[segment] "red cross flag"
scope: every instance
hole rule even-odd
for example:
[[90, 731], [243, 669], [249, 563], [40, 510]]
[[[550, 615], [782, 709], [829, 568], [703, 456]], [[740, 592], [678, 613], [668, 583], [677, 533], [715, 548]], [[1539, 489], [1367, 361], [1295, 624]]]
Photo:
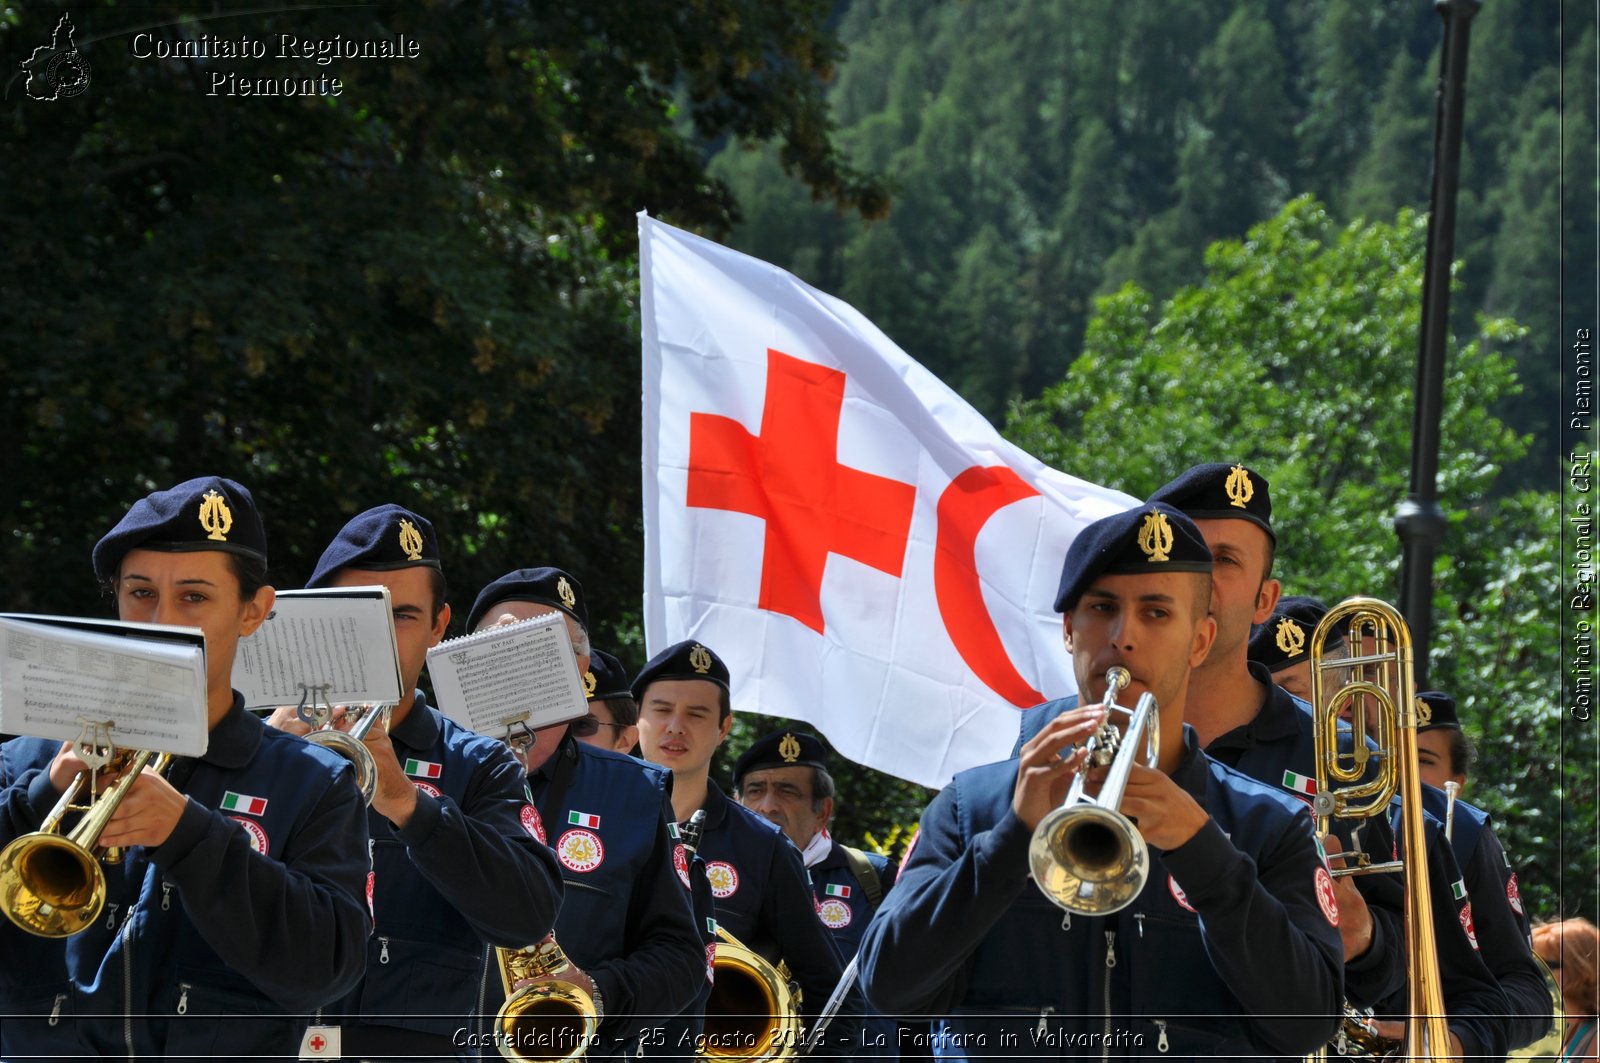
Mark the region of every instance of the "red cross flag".
[[852, 308], [773, 266], [640, 215], [644, 417], [645, 633], [651, 653], [684, 638], [705, 642], [728, 662], [735, 709], [807, 720], [850, 759], [925, 785], [943, 786], [957, 770], [1008, 756], [1017, 735], [1017, 711], [1075, 689], [1053, 602], [1066, 545], [1086, 523], [1136, 504], [1131, 497], [1050, 469], [1002, 438], [977, 412]]

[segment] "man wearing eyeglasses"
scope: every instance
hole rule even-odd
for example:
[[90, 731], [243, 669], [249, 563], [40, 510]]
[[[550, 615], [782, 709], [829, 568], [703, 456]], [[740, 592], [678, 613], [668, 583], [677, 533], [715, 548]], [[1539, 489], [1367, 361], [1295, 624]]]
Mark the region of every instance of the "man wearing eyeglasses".
[[[578, 969], [559, 976], [590, 990], [600, 1012], [599, 1043], [586, 1053], [589, 1061], [631, 1055], [641, 1039], [654, 1044], [657, 1026], [692, 1003], [706, 974], [705, 952], [690, 910], [688, 856], [669, 823], [668, 772], [578, 737], [583, 730], [593, 737], [612, 730], [588, 723], [597, 713], [538, 729], [516, 751], [528, 773], [528, 791], [537, 811], [534, 833], [554, 849], [567, 890], [554, 929], [555, 939]], [[515, 570], [490, 584], [478, 596], [467, 618], [469, 632], [559, 611], [565, 618], [586, 690], [600, 691], [587, 631], [588, 620], [578, 580], [562, 570], [546, 567]], [[498, 977], [487, 971], [481, 1014], [492, 1018], [503, 998]]]
[[589, 708], [588, 715], [572, 722], [571, 735], [588, 744], [622, 754], [630, 753], [638, 744], [638, 706], [630, 690], [630, 678], [618, 658], [596, 647], [591, 652], [590, 668], [584, 674], [584, 686]]

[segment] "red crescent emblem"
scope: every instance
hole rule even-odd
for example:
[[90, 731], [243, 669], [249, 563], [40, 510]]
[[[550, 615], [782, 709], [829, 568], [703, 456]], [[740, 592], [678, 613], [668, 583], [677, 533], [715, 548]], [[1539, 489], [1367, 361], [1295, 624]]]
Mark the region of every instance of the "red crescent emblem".
[[977, 536], [995, 512], [1017, 501], [1040, 494], [1007, 466], [973, 467], [962, 471], [942, 493], [937, 504], [937, 528], [934, 583], [939, 610], [949, 636], [965, 664], [990, 689], [1020, 709], [1039, 704], [1046, 699], [1015, 668], [1001, 640], [983, 598], [981, 580], [977, 570], [975, 554]]
[[525, 804], [521, 810], [520, 817], [522, 825], [526, 832], [543, 844], [548, 844], [547, 837], [540, 815], [536, 807], [530, 804]]
[[679, 844], [674, 847], [673, 858], [674, 869], [685, 888], [691, 888], [691, 883], [689, 873], [689, 865], [686, 850], [683, 844]]

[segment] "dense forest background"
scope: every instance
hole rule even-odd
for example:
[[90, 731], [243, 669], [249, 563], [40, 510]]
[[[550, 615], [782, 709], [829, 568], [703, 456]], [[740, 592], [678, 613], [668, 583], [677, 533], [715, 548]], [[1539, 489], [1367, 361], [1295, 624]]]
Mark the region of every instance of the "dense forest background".
[[[727, 241], [850, 301], [1034, 453], [1066, 470], [1142, 495], [1196, 459], [1249, 460], [1272, 479], [1289, 590], [1392, 593], [1398, 550], [1388, 522], [1404, 491], [1440, 25], [1429, 3], [1264, 0], [943, 2], [790, 0], [445, 2], [265, 12], [194, 3], [0, 3], [0, 356], [0, 607], [15, 611], [100, 613], [88, 548], [136, 497], [194, 474], [223, 472], [252, 486], [267, 516], [276, 584], [297, 587], [344, 519], [384, 500], [412, 505], [438, 526], [459, 616], [480, 586], [514, 566], [559, 563], [583, 580], [600, 644], [642, 664], [636, 210]], [[1441, 496], [1452, 518], [1437, 577], [1434, 681], [1457, 692], [1481, 756], [1472, 792], [1506, 826], [1535, 912], [1595, 911], [1595, 736], [1560, 711], [1559, 371], [1567, 336], [1595, 319], [1594, 14], [1577, 3], [1489, 1], [1473, 23]], [[419, 40], [418, 60], [139, 59], [129, 51], [135, 30], [176, 46], [204, 35]], [[843, 838], [884, 838], [915, 819], [926, 793], [867, 769], [841, 764]], [[92, 80], [81, 96], [47, 103], [26, 97], [18, 68], [69, 9]], [[339, 76], [342, 95], [234, 98], [207, 94], [220, 71], [246, 78]], [[739, 723], [729, 755], [772, 724], [754, 716]]]

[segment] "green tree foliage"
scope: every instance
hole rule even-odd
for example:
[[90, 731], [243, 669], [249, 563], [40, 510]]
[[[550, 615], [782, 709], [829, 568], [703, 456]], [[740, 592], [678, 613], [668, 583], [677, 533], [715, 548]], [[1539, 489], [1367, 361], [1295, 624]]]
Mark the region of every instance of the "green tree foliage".
[[[881, 211], [883, 190], [845, 163], [834, 145], [821, 85], [841, 55], [821, 0], [519, 4], [478, 2], [212, 12], [200, 21], [186, 3], [72, 5], [78, 43], [94, 74], [84, 95], [48, 104], [27, 98], [14, 78], [0, 120], [7, 254], [0, 266], [0, 374], [4, 380], [0, 595], [9, 610], [94, 611], [87, 549], [132, 501], [152, 488], [209, 471], [235, 476], [256, 490], [268, 521], [276, 581], [296, 587], [335, 530], [355, 511], [390, 499], [413, 505], [439, 524], [459, 615], [482, 584], [514, 566], [559, 562], [583, 579], [601, 637], [638, 608], [640, 561], [635, 213], [641, 207], [716, 235], [737, 217], [730, 191], [704, 170], [711, 143], [746, 139], [774, 144], [778, 169], [843, 208]], [[315, 40], [416, 40], [418, 59], [299, 62], [278, 59], [278, 32]], [[62, 8], [0, 6], [0, 66], [9, 71], [49, 37]], [[210, 97], [216, 75], [341, 78], [341, 95]], [[265, 42], [265, 59], [137, 58], [134, 31], [151, 34], [139, 51], [195, 45], [203, 34]]]
[[[894, 209], [882, 223], [851, 222], [797, 194], [775, 194], [772, 173], [728, 148], [714, 166], [750, 208], [734, 242], [850, 300], [922, 362], [997, 420], [1009, 401], [1038, 394], [1080, 354], [1093, 301], [1131, 280], [1162, 298], [1204, 276], [1203, 250], [1220, 237], [1236, 239], [1298, 194], [1313, 193], [1343, 221], [1392, 218], [1400, 207], [1428, 208], [1442, 23], [1431, 4], [1335, 0], [1308, 6], [1283, 0], [1084, 0], [993, 5], [851, 0], [839, 26], [849, 53], [832, 94], [843, 143], [860, 163], [884, 171], [897, 185]], [[1527, 326], [1527, 338], [1507, 349], [1527, 390], [1495, 405], [1495, 412], [1534, 437], [1518, 471], [1550, 477], [1560, 448], [1554, 342], [1595, 317], [1594, 15], [1571, 0], [1533, 4], [1487, 3], [1472, 23], [1456, 250], [1464, 262], [1452, 314], [1455, 331], [1469, 335], [1479, 315], [1512, 317]], [[996, 331], [986, 321], [1001, 290], [1015, 293], [1017, 319]]]
[[[1006, 432], [1018, 444], [1058, 468], [1089, 475], [1141, 498], [1204, 456], [1250, 463], [1270, 480], [1279, 542], [1275, 571], [1289, 593], [1313, 594], [1333, 602], [1358, 593], [1395, 599], [1398, 566], [1389, 519], [1406, 493], [1415, 345], [1426, 220], [1402, 210], [1396, 223], [1337, 224], [1315, 199], [1293, 200], [1278, 216], [1208, 250], [1205, 280], [1161, 301], [1132, 283], [1098, 302], [1081, 356], [1062, 381], [1015, 410]], [[1480, 757], [1468, 797], [1492, 812], [1524, 870], [1523, 891], [1537, 914], [1594, 909], [1593, 853], [1576, 841], [1594, 835], [1594, 809], [1573, 797], [1596, 792], [1595, 762], [1551, 739], [1561, 730], [1561, 642], [1552, 590], [1559, 583], [1557, 495], [1526, 489], [1496, 496], [1496, 478], [1522, 454], [1527, 443], [1493, 414], [1492, 398], [1517, 390], [1514, 366], [1497, 348], [1521, 331], [1507, 320], [1484, 320], [1478, 340], [1451, 348], [1438, 484], [1452, 518], [1435, 575], [1436, 639], [1430, 651], [1430, 683], [1455, 695]]]

